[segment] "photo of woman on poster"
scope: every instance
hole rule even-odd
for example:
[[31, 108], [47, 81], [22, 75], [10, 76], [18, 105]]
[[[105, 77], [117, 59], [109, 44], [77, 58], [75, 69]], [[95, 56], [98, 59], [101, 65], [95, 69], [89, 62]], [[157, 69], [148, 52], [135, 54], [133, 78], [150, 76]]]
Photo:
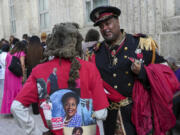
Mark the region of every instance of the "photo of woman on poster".
[[79, 103], [79, 96], [77, 96], [77, 94], [73, 92], [69, 92], [65, 94], [64, 94], [62, 98], [62, 102], [65, 113], [65, 115], [63, 119], [64, 125], [64, 126], [69, 127], [74, 127], [81, 126], [82, 120], [81, 116], [77, 113], [77, 107]]
[[46, 82], [42, 79], [37, 79], [37, 86], [39, 99], [42, 99], [46, 97], [47, 95], [47, 87]]
[[83, 135], [83, 131], [82, 127], [75, 127], [74, 129], [73, 127], [72, 135]]
[[[77, 127], [93, 125], [96, 123], [96, 120], [92, 118], [93, 110], [93, 106], [92, 99], [80, 98], [79, 92], [75, 91], [77, 90], [64, 89], [60, 89], [52, 94], [51, 96], [50, 94], [50, 100], [52, 104], [52, 128], [55, 130], [63, 128], [68, 128], [68, 130], [73, 127]], [[72, 131], [69, 133], [72, 134]], [[87, 130], [83, 131], [86, 132], [86, 131]]]

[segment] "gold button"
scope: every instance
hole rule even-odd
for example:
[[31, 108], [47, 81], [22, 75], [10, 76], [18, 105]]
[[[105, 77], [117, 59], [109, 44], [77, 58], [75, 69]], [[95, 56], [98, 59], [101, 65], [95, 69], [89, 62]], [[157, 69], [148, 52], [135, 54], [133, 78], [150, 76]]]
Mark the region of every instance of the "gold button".
[[128, 49], [128, 47], [125, 47], [124, 50], [127, 51]]
[[127, 59], [127, 57], [128, 56], [124, 55], [124, 58]]
[[125, 72], [126, 76], [129, 72], [127, 71]]
[[119, 87], [116, 85], [114, 85], [114, 88], [117, 89]]
[[115, 73], [113, 73], [113, 77], [116, 77], [118, 75]]
[[129, 88], [131, 85], [131, 83], [128, 83]]

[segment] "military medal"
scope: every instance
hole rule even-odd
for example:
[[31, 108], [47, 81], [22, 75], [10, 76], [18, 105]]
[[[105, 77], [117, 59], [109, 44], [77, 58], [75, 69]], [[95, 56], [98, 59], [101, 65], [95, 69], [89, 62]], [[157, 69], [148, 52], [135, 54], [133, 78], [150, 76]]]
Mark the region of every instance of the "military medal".
[[114, 67], [118, 62], [118, 59], [115, 55], [113, 58], [113, 62], [112, 63]]
[[143, 59], [143, 55], [142, 50], [138, 48], [138, 49], [135, 50], [136, 56], [137, 54], [137, 59], [142, 63], [144, 63]]
[[118, 58], [114, 55], [116, 54], [116, 50], [112, 50], [111, 54], [112, 58], [112, 65], [115, 66], [118, 62]]

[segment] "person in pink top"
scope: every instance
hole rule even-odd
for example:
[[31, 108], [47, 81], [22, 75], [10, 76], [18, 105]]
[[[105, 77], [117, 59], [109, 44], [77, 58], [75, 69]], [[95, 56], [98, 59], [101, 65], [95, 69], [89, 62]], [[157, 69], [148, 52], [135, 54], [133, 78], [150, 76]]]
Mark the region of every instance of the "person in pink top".
[[[4, 92], [2, 102], [1, 109], [0, 113], [3, 114], [11, 114], [10, 108], [13, 100], [14, 100], [16, 96], [19, 92], [22, 87], [22, 84], [25, 80], [25, 52], [26, 48], [23, 42], [17, 42], [12, 50], [7, 54], [6, 61], [5, 75], [4, 88]], [[20, 60], [23, 73], [23, 76], [18, 77], [11, 72], [8, 68], [11, 62], [12, 58], [12, 56], [17, 56]]]

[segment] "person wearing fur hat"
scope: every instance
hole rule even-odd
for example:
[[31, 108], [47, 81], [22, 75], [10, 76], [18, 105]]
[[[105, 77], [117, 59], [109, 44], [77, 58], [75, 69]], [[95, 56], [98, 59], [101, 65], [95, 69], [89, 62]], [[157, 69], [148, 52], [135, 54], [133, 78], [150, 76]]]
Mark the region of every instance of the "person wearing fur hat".
[[[104, 124], [105, 131], [105, 135], [145, 135], [152, 132], [152, 129], [155, 134], [165, 134], [166, 131], [173, 127], [175, 123], [175, 118], [172, 111], [172, 92], [178, 88], [178, 84], [177, 80], [172, 72], [169, 67], [159, 63], [166, 63], [165, 59], [156, 52], [157, 45], [153, 39], [143, 34], [136, 34], [134, 35], [126, 33], [124, 29], [120, 29], [120, 25], [119, 18], [121, 11], [119, 8], [111, 6], [101, 6], [94, 9], [90, 14], [90, 19], [94, 22], [94, 26], [98, 26], [102, 36], [103, 36], [104, 40], [101, 44], [95, 47], [95, 55], [90, 57], [94, 57], [96, 65], [100, 72], [106, 92], [110, 102], [110, 105], [108, 109], [108, 116]], [[169, 77], [168, 78], [172, 77], [173, 81], [167, 78], [165, 72], [168, 72]], [[169, 87], [172, 82], [174, 87]]]
[[[32, 70], [31, 74], [26, 82], [23, 87], [21, 91], [17, 96], [13, 103], [12, 102], [11, 110], [15, 119], [19, 122], [20, 127], [24, 129], [27, 135], [42, 135], [42, 131], [35, 125], [34, 121], [28, 112], [28, 108], [31, 103], [38, 102], [39, 106], [47, 99], [43, 98], [39, 98], [37, 86], [38, 79], [43, 79], [46, 86], [41, 88], [47, 88], [47, 97], [50, 97], [50, 102], [53, 102], [52, 107], [54, 110], [58, 110], [59, 104], [58, 107], [54, 106], [54, 102], [52, 99], [52, 95], [58, 93], [56, 92], [62, 93], [63, 89], [70, 89], [67, 91], [74, 90], [75, 91], [80, 90], [80, 98], [85, 99], [93, 99], [93, 105], [94, 115], [97, 120], [104, 120], [108, 114], [106, 109], [109, 105], [107, 98], [105, 94], [100, 75], [95, 65], [89, 62], [80, 59], [79, 57], [82, 53], [81, 49], [81, 45], [82, 37], [78, 30], [78, 25], [75, 23], [61, 23], [55, 25], [52, 31], [52, 33], [48, 35], [47, 40], [47, 46], [44, 52], [45, 58], [43, 63], [38, 65]], [[42, 108], [40, 108], [40, 113], [43, 119], [45, 126], [50, 130], [44, 134], [63, 135], [63, 128], [65, 127], [60, 127], [63, 122], [58, 123], [57, 121], [61, 121], [63, 119], [61, 118], [52, 117], [57, 120], [53, 125], [53, 120], [47, 123], [43, 113]], [[51, 92], [50, 86], [48, 86], [48, 79], [54, 68], [57, 68], [56, 72], [58, 85], [59, 89]], [[47, 61], [49, 56], [54, 56], [54, 59]], [[74, 126], [76, 121], [72, 121]], [[97, 129], [97, 135], [100, 134]], [[57, 98], [61, 98], [58, 95]]]

